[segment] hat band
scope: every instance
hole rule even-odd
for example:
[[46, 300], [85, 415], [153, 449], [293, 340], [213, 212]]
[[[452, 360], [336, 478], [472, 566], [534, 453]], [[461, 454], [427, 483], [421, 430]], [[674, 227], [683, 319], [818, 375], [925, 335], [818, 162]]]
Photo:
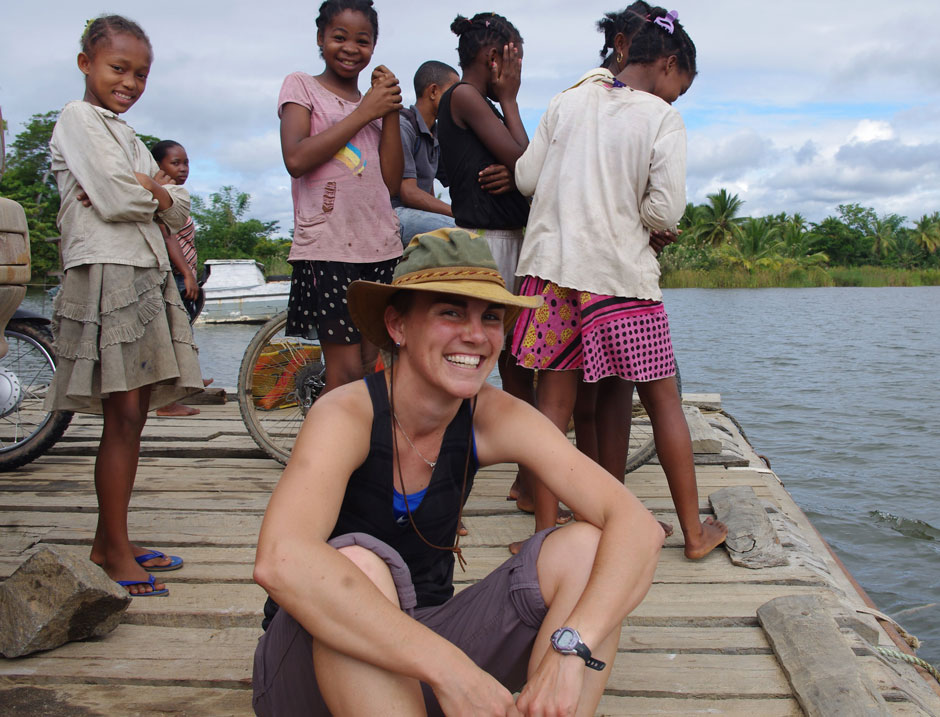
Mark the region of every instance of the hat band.
[[396, 278], [392, 282], [391, 286], [402, 287], [409, 285], [440, 281], [463, 280], [475, 280], [496, 283], [505, 289], [505, 284], [499, 272], [493, 269], [478, 267], [450, 267], [448, 268], [437, 268], [409, 273]]

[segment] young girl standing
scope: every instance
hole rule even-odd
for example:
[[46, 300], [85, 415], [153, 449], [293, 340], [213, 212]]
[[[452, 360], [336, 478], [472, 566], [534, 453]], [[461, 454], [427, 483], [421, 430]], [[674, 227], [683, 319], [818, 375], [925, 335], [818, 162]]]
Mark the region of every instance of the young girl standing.
[[[650, 246], [650, 230], [673, 230], [685, 208], [685, 130], [680, 115], [671, 106], [690, 86], [696, 74], [694, 45], [678, 22], [677, 13], [655, 8], [635, 19], [640, 26], [628, 44], [617, 48], [612, 68], [590, 71], [576, 86], [553, 99], [527, 152], [516, 163], [516, 186], [534, 198], [518, 272], [524, 276], [521, 294], [545, 296], [544, 306], [524, 314], [517, 324], [512, 341], [513, 353], [522, 365], [540, 369], [537, 405], [560, 429], [568, 426], [581, 373], [587, 383], [596, 383], [599, 412], [607, 401], [629, 401], [635, 385], [651, 419], [656, 445], [683, 531], [687, 558], [701, 558], [723, 541], [728, 528], [711, 517], [700, 523], [691, 441], [674, 378], [675, 368], [667, 320], [658, 283], [660, 272], [655, 250]], [[606, 433], [598, 433], [598, 452], [605, 468], [622, 481], [627, 452], [611, 450]], [[540, 506], [556, 502], [553, 496], [537, 493], [537, 530], [548, 527]]]
[[139, 458], [140, 436], [149, 410], [200, 390], [202, 381], [187, 315], [172, 280], [165, 242], [154, 216], [176, 233], [189, 217], [189, 195], [161, 172], [146, 147], [119, 115], [132, 107], [144, 92], [153, 56], [148, 37], [138, 25], [120, 16], [101, 16], [87, 25], [77, 63], [85, 78], [84, 99], [65, 105], [50, 142], [52, 165], [61, 198], [59, 218], [64, 279], [54, 305], [53, 327], [58, 361], [46, 408], [104, 414], [103, 430], [95, 468], [95, 485], [100, 515], [90, 557], [134, 596], [164, 595], [169, 592], [148, 573], [181, 568], [182, 559], [133, 545], [128, 538], [127, 512]]
[[325, 0], [317, 18], [317, 43], [326, 68], [316, 77], [298, 71], [284, 80], [278, 101], [283, 159], [292, 178], [295, 230], [289, 259], [294, 267], [288, 307], [287, 335], [320, 339], [326, 368], [326, 392], [363, 376], [375, 362], [377, 349], [364, 340], [349, 316], [346, 300], [346, 287], [356, 279], [388, 282], [402, 251], [397, 219], [389, 197], [398, 195], [403, 164], [399, 125], [401, 94], [397, 78], [383, 65], [373, 69], [370, 88], [363, 96], [358, 89], [359, 74], [370, 64], [378, 34], [378, 19], [371, 0]]
[[[192, 325], [200, 313], [199, 295], [200, 287], [197, 277], [198, 256], [195, 244], [195, 226], [191, 216], [177, 234], [170, 233], [164, 224], [160, 225], [165, 241], [168, 255], [172, 268], [173, 277]], [[175, 185], [182, 186], [187, 181], [189, 173], [189, 159], [185, 148], [179, 143], [173, 140], [162, 140], [151, 147], [151, 152], [159, 167]], [[178, 402], [157, 409], [156, 414], [162, 417], [178, 417], [199, 415], [200, 409]], [[204, 379], [202, 383], [206, 386], [212, 383], [212, 379]]]
[[[522, 123], [516, 98], [521, 83], [522, 39], [518, 31], [505, 17], [492, 13], [480, 13], [471, 18], [457, 16], [450, 28], [459, 37], [458, 52], [462, 78], [441, 97], [438, 116], [438, 136], [441, 148], [441, 158], [449, 181], [453, 215], [457, 226], [479, 233], [487, 241], [507, 288], [512, 291], [516, 283], [516, 267], [529, 211], [528, 202], [516, 189], [501, 193], [491, 193], [481, 181], [487, 166], [504, 165], [511, 173], [529, 142]], [[499, 359], [499, 370], [504, 390], [531, 403], [532, 372], [520, 368], [506, 350]], [[500, 103], [501, 115], [493, 101]]]

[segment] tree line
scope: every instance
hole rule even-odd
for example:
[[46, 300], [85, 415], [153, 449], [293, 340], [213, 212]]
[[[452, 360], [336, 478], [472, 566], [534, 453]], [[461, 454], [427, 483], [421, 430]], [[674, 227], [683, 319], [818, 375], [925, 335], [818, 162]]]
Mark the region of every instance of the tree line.
[[681, 240], [665, 250], [661, 256], [664, 277], [673, 272], [721, 272], [743, 274], [763, 273], [783, 279], [790, 274], [805, 276], [814, 274], [826, 284], [825, 278], [838, 268], [875, 267], [894, 270], [924, 270], [933, 276], [940, 267], [940, 211], [924, 215], [907, 227], [907, 218], [896, 214], [878, 214], [874, 209], [856, 204], [839, 204], [837, 214], [816, 222], [808, 222], [800, 213], [749, 217], [740, 214], [745, 201], [723, 189], [708, 197], [704, 204], [688, 204], [680, 222]]
[[[54, 273], [60, 268], [57, 246], [46, 240], [59, 236], [56, 219], [60, 206], [59, 195], [51, 167], [49, 144], [59, 111], [33, 115], [6, 150], [0, 182], [0, 195], [20, 203], [26, 212], [30, 233], [33, 283], [58, 283]], [[289, 240], [278, 236], [280, 223], [247, 217], [251, 199], [249, 194], [230, 186], [225, 186], [205, 198], [193, 194], [191, 212], [197, 226], [196, 245], [200, 263], [208, 259], [237, 258], [253, 258], [265, 264], [268, 270], [285, 271]], [[147, 147], [151, 148], [160, 139], [151, 135], [137, 134]]]

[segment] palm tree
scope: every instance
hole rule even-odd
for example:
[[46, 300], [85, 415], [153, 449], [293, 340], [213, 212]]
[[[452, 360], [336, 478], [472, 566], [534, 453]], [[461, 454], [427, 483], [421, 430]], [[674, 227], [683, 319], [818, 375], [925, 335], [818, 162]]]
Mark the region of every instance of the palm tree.
[[871, 233], [868, 238], [872, 241], [872, 254], [883, 258], [891, 251], [895, 248], [897, 241], [896, 233], [897, 227], [892, 217], [885, 217], [875, 220], [871, 229]]
[[777, 250], [781, 242], [779, 228], [772, 218], [761, 217], [757, 218], [747, 218], [738, 226], [739, 234], [737, 241], [723, 244], [720, 251], [722, 255], [728, 263], [742, 266], [749, 271], [759, 267], [766, 268], [773, 268], [780, 264], [780, 256]]
[[745, 202], [736, 195], [731, 195], [724, 189], [720, 189], [718, 193], [707, 195], [708, 203], [698, 208], [694, 217], [695, 223], [692, 230], [693, 236], [702, 243], [709, 244], [715, 246], [732, 242], [741, 236], [741, 219], [736, 216]]
[[829, 263], [829, 256], [823, 252], [814, 251], [813, 244], [816, 237], [812, 233], [807, 231], [807, 224], [805, 219], [797, 212], [781, 225], [781, 239], [776, 248], [779, 255], [792, 263], [802, 267], [819, 265]]
[[926, 252], [931, 254], [935, 252], [940, 245], [940, 212], [936, 212], [931, 215], [924, 215], [915, 225], [913, 232], [913, 237], [917, 245]]

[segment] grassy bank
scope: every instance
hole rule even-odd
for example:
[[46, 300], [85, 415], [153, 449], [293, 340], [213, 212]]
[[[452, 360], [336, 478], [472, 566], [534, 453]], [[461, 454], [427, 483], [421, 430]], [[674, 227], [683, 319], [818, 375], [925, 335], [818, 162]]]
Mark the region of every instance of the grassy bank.
[[664, 272], [661, 281], [662, 288], [771, 288], [840, 287], [925, 286], [940, 285], [940, 269], [909, 270], [870, 266], [855, 267], [834, 267], [826, 268], [816, 267], [783, 270], [757, 269], [749, 271], [742, 267], [707, 270], [692, 270], [682, 269]]

